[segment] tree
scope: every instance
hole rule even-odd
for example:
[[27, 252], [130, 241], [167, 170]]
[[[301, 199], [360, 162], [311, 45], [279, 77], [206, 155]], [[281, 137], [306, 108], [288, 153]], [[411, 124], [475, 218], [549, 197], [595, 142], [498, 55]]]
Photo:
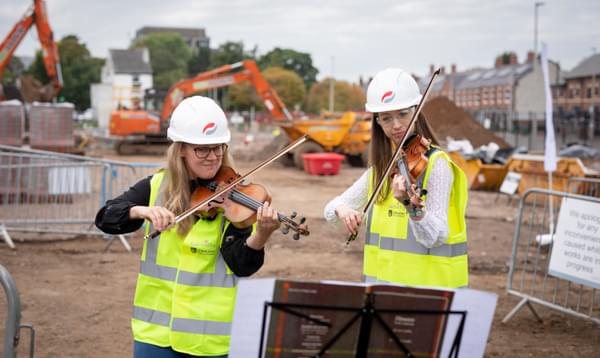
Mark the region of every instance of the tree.
[[[90, 107], [90, 84], [99, 82], [102, 68], [105, 60], [92, 57], [85, 44], [79, 42], [78, 36], [72, 35], [67, 35], [58, 42], [58, 46], [64, 85], [63, 90], [58, 94], [60, 99], [74, 104], [77, 110], [83, 110]], [[38, 50], [36, 53], [35, 58], [28, 72], [38, 80], [43, 83], [48, 83], [48, 78], [43, 61], [42, 52]]]
[[495, 65], [506, 65], [517, 64], [518, 62], [517, 58], [517, 54], [513, 51], [504, 51], [504, 52], [497, 56], [495, 60]]
[[189, 62], [192, 58], [192, 51], [185, 42], [182, 36], [178, 33], [165, 32], [163, 33], [152, 33], [137, 40], [131, 46], [135, 48], [147, 47], [150, 53], [150, 59], [153, 72], [153, 77], [154, 86], [158, 89], [167, 89], [173, 84], [186, 77], [188, 73], [188, 66]]
[[[359, 111], [363, 110], [366, 97], [362, 88], [356, 84], [352, 84], [346, 81], [334, 81], [334, 111]], [[306, 104], [306, 109], [308, 112], [317, 113], [323, 110], [329, 109], [329, 100], [330, 78], [327, 78], [322, 81], [315, 83], [311, 88], [308, 94]]]
[[25, 71], [23, 63], [17, 56], [13, 56], [10, 60], [4, 71], [2, 78], [3, 85], [14, 84], [16, 79]]
[[207, 47], [201, 47], [197, 52], [193, 54], [188, 63], [188, 76], [190, 77], [194, 76], [199, 73], [206, 71], [209, 67], [210, 63], [210, 49]]
[[210, 56], [210, 68], [216, 68], [224, 65], [231, 64], [241, 61], [245, 59], [254, 59], [256, 56], [256, 47], [249, 51], [245, 50], [243, 42], [237, 42], [229, 41], [222, 44], [216, 49], [212, 50]]
[[269, 67], [281, 67], [296, 72], [303, 80], [306, 88], [311, 88], [312, 84], [315, 82], [318, 71], [313, 65], [311, 55], [307, 53], [300, 52], [290, 49], [275, 48], [261, 57], [258, 62], [261, 69], [265, 69]]
[[[276, 67], [265, 69], [262, 74], [265, 79], [277, 93], [284, 103], [289, 108], [293, 108], [302, 104], [305, 97], [305, 88], [302, 80], [295, 72]], [[261, 98], [257, 95], [253, 86], [249, 83], [241, 83], [230, 87], [225, 98], [225, 105], [228, 110], [240, 110], [249, 109], [252, 105], [260, 110], [264, 109]]]
[[286, 106], [287, 107], [292, 109], [303, 104], [305, 98], [306, 92], [302, 78], [297, 74], [295, 72], [278, 67], [271, 67], [263, 71], [263, 76], [269, 83], [277, 93]]

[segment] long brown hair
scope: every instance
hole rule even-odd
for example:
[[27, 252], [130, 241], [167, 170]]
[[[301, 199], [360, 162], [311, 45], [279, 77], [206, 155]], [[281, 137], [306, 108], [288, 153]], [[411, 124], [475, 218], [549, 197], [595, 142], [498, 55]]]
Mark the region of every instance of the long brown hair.
[[[190, 207], [191, 198], [190, 181], [191, 179], [183, 158], [181, 155], [184, 143], [180, 142], [174, 142], [168, 147], [166, 158], [167, 162], [167, 166], [164, 180], [167, 180], [168, 185], [164, 187], [162, 194], [161, 192], [162, 197], [167, 199], [163, 206], [178, 216]], [[194, 215], [191, 215], [178, 224], [177, 234], [184, 236], [188, 233], [195, 221]], [[234, 167], [234, 162], [226, 145], [222, 161], [222, 166]]]
[[[395, 145], [385, 134], [382, 128], [377, 121], [377, 113], [374, 113], [372, 117], [371, 135], [369, 163], [373, 171], [372, 180], [372, 187], [375, 188], [377, 184], [381, 179], [387, 166], [393, 155], [395, 149]], [[432, 141], [432, 144], [439, 145], [439, 141], [430, 126], [425, 116], [421, 111], [414, 127], [414, 132]], [[389, 180], [386, 180], [377, 198], [377, 202], [383, 202], [391, 190]]]

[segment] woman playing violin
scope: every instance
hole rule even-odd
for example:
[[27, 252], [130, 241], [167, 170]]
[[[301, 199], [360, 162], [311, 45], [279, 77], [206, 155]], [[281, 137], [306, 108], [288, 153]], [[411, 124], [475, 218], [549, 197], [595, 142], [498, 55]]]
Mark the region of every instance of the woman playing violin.
[[[419, 114], [411, 133], [407, 133], [410, 121], [422, 97], [416, 82], [408, 73], [400, 69], [393, 68], [378, 72], [368, 86], [366, 110], [372, 113], [372, 135], [370, 149], [370, 167], [350, 188], [327, 204], [323, 213], [328, 222], [342, 222], [349, 233], [355, 234], [363, 220], [367, 227], [363, 268], [366, 282], [389, 282], [412, 286], [451, 287], [468, 286], [468, 268], [466, 242], [465, 212], [467, 197], [467, 188], [465, 175], [438, 146], [429, 146], [429, 142], [438, 143], [423, 114]], [[397, 146], [401, 143], [405, 135], [421, 135], [426, 146], [421, 159], [425, 163], [421, 172], [413, 174], [406, 156], [398, 163], [398, 167], [408, 169], [396, 171], [392, 178], [382, 178]], [[359, 212], [382, 179], [384, 184], [365, 220]]]
[[162, 232], [157, 238], [145, 240], [135, 293], [132, 326], [134, 340], [134, 357], [154, 357], [227, 356], [238, 277], [250, 276], [263, 265], [265, 244], [273, 232], [279, 227], [278, 214], [267, 201], [257, 209], [255, 225], [244, 227], [230, 222], [221, 211], [212, 210], [191, 215], [169, 229], [170, 224], [175, 223], [175, 215], [191, 207], [191, 197], [197, 186], [212, 180], [223, 165], [232, 166], [227, 145], [230, 135], [225, 114], [215, 102], [205, 97], [195, 96], [183, 100], [172, 113], [167, 136], [173, 141], [167, 152], [167, 167], [150, 177], [143, 179], [117, 198], [108, 201], [97, 214], [96, 224], [102, 231], [112, 234], [120, 234], [135, 231], [147, 220], [146, 234], [156, 229]]

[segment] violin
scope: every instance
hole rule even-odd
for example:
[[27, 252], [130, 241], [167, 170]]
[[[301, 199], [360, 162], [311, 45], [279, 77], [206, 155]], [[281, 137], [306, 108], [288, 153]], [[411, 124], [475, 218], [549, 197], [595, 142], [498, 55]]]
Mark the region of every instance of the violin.
[[404, 176], [406, 189], [409, 198], [402, 203], [406, 206], [410, 204], [415, 209], [422, 209], [424, 205], [422, 197], [427, 194], [427, 190], [420, 187], [416, 180], [423, 174], [427, 167], [428, 161], [426, 154], [431, 147], [431, 140], [424, 137], [418, 134], [413, 134], [406, 144], [403, 148], [396, 166], [391, 170], [392, 177], [400, 173]]
[[[169, 228], [179, 223], [205, 206], [242, 182], [247, 177], [260, 170], [283, 156], [303, 143], [308, 139], [306, 133], [294, 141], [269, 158], [265, 160], [256, 167], [252, 169], [247, 173], [242, 176], [239, 176], [231, 182], [224, 186], [219, 188], [213, 193], [195, 205], [193, 205], [175, 218], [175, 222], [171, 223], [167, 228]], [[152, 239], [158, 237], [162, 231], [155, 230], [154, 231], [144, 236], [144, 239]], [[284, 226], [285, 229], [288, 226]]]
[[[256, 211], [262, 206], [265, 201], [271, 201], [271, 197], [265, 187], [259, 184], [241, 182], [228, 191], [211, 201], [203, 207], [201, 212], [207, 212], [209, 216], [214, 216], [219, 209], [223, 210], [223, 215], [234, 225], [241, 228], [250, 226], [256, 222]], [[194, 206], [209, 197], [216, 191], [223, 186], [231, 183], [241, 176], [230, 167], [223, 165], [213, 180], [203, 185], [198, 186], [192, 194], [191, 201], [191, 206]], [[286, 234], [291, 230], [295, 232], [293, 236], [293, 240], [298, 240], [300, 235], [309, 236], [308, 226], [305, 224], [306, 218], [301, 217], [298, 224], [294, 219], [297, 215], [296, 211], [289, 217], [278, 213], [278, 219], [283, 225], [282, 232]]]
[[407, 167], [406, 173], [400, 168], [401, 164], [401, 160], [397, 161], [397, 166], [392, 169], [392, 177], [400, 173], [409, 175], [406, 176], [410, 183], [415, 183], [416, 179], [426, 170], [428, 163], [428, 158], [425, 154], [431, 149], [431, 140], [424, 137], [418, 134], [414, 134], [408, 141], [406, 145], [404, 146], [400, 157], [402, 161]]

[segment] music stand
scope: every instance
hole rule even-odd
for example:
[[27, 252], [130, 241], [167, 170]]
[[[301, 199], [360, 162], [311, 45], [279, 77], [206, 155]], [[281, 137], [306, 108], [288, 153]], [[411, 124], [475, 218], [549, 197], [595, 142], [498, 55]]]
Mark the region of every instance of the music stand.
[[330, 323], [311, 317], [308, 315], [294, 310], [295, 308], [302, 309], [321, 309], [325, 310], [354, 312], [354, 314], [332, 338], [324, 344], [323, 348], [313, 357], [317, 358], [322, 357], [348, 330], [357, 320], [361, 320], [355, 352], [355, 358], [367, 357], [372, 326], [374, 320], [381, 325], [398, 348], [407, 357], [415, 357], [410, 351], [400, 340], [390, 327], [383, 319], [380, 314], [387, 313], [425, 315], [460, 315], [460, 321], [448, 356], [456, 358], [459, 356], [459, 352], [466, 319], [467, 311], [439, 310], [413, 310], [379, 309], [374, 306], [374, 293], [366, 293], [363, 305], [359, 307], [324, 305], [269, 302], [264, 303], [263, 310], [259, 351], [259, 358], [262, 358], [263, 354], [264, 339], [266, 332], [267, 314], [270, 307], [298, 317], [303, 318], [320, 325], [331, 327]]

